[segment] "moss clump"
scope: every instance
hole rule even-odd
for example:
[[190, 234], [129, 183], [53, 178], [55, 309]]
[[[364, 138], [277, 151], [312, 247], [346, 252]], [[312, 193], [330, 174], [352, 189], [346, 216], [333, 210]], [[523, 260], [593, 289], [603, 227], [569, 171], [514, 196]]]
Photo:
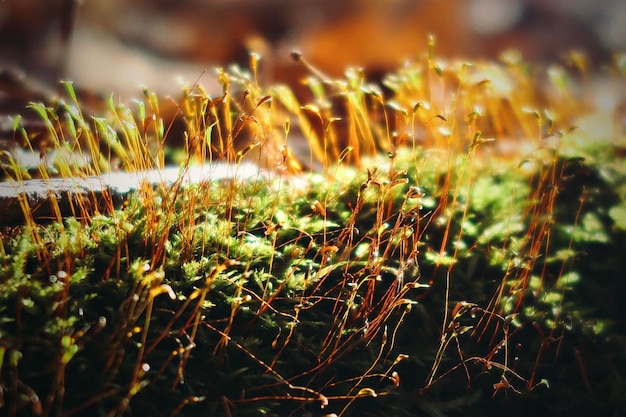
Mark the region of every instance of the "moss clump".
[[[141, 188], [120, 205], [112, 199], [101, 206], [81, 196], [82, 215], [39, 220], [25, 207], [25, 224], [3, 231], [0, 259], [0, 385], [8, 415], [287, 415], [310, 413], [314, 415], [464, 415], [549, 413], [559, 415], [624, 409], [619, 396], [622, 374], [612, 365], [624, 362], [617, 288], [625, 261], [618, 251], [625, 238], [626, 174], [618, 159], [602, 156], [617, 144], [578, 145], [590, 132], [570, 130], [568, 124], [588, 111], [586, 103], [568, 103], [570, 91], [560, 83], [561, 101], [541, 96], [529, 67], [519, 61], [468, 64], [438, 62], [431, 56], [386, 77], [387, 92], [365, 82], [359, 71], [347, 73], [345, 80], [311, 79], [312, 102], [303, 105], [282, 85], [266, 91], [241, 69], [221, 73], [226, 95], [213, 100], [200, 90], [186, 91], [181, 106], [187, 148], [181, 163], [185, 166], [196, 160], [224, 159], [233, 163], [265, 153], [280, 164], [271, 175], [245, 180], [230, 178], [184, 186], [177, 184]], [[94, 158], [88, 168], [63, 165], [65, 176], [108, 169], [112, 157], [101, 158], [99, 138], [128, 170], [146, 169], [180, 157], [168, 148], [156, 98], [148, 93], [137, 114], [111, 104], [111, 117], [85, 123], [71, 89], [64, 134]], [[282, 145], [292, 140], [290, 117], [296, 121], [319, 168], [317, 172], [286, 174], [297, 162]], [[495, 146], [513, 140], [519, 134], [531, 150], [511, 153]], [[8, 175], [23, 181], [25, 173], [16, 162], [5, 167]], [[146, 108], [152, 108], [155, 130], [145, 129]], [[235, 101], [234, 84], [248, 91], [242, 102]], [[48, 108], [40, 116], [56, 121]], [[39, 176], [51, 175], [43, 166]]]

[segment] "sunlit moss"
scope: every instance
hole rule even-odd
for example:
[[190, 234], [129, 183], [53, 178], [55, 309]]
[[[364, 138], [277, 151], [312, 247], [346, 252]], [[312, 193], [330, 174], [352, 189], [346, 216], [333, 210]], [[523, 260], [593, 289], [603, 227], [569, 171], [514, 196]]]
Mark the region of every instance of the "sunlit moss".
[[[543, 395], [563, 401], [582, 392], [568, 383], [594, 365], [608, 373], [611, 363], [584, 350], [585, 362], [568, 360], [603, 337], [602, 348], [623, 347], [609, 337], [616, 316], [611, 303], [600, 304], [623, 274], [625, 173], [611, 141], [587, 144], [589, 104], [572, 90], [578, 81], [562, 66], [549, 66], [547, 76], [559, 97], [546, 97], [530, 66], [511, 54], [501, 62], [468, 62], [427, 59], [410, 62], [384, 78], [385, 90], [367, 81], [362, 70], [349, 70], [342, 79], [326, 79], [313, 72], [307, 83], [311, 96], [297, 94], [288, 86], [261, 86], [255, 73], [236, 67], [218, 72], [225, 96], [210, 98], [201, 86], [186, 87], [180, 103], [184, 151], [171, 159], [182, 166], [221, 161], [236, 165], [247, 159], [260, 165], [258, 177], [148, 186], [115, 201], [110, 195], [81, 197], [79, 217], [58, 212], [46, 219], [35, 218], [26, 204], [24, 224], [3, 231], [0, 262], [1, 388], [6, 400], [24, 412], [38, 402], [52, 415], [128, 415], [150, 409], [156, 415], [224, 414], [236, 409], [237, 415], [364, 414], [361, 404], [374, 414], [469, 413], [458, 401], [475, 400], [481, 411], [501, 408], [499, 390], [547, 408]], [[71, 84], [66, 85], [69, 100], [62, 117], [45, 103], [32, 105], [50, 131], [57, 165], [36, 165], [37, 176], [85, 176], [122, 169], [136, 171], [162, 167], [171, 154], [158, 98], [148, 91], [131, 108], [109, 99], [107, 113], [86, 120]], [[309, 160], [288, 153], [292, 140], [305, 140], [310, 149]], [[25, 171], [13, 161], [4, 167], [8, 177], [23, 182]], [[67, 390], [62, 404], [54, 404], [52, 392]], [[579, 119], [586, 123], [582, 132], [570, 129]], [[86, 371], [94, 381], [82, 385]], [[25, 133], [17, 119], [15, 134]]]

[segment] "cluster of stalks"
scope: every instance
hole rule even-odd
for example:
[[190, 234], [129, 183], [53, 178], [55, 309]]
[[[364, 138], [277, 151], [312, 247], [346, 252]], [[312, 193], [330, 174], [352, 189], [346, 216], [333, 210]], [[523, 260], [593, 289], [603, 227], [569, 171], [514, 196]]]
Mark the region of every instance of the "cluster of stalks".
[[[231, 415], [290, 413], [300, 409], [347, 417], [358, 403], [404, 394], [412, 406], [452, 375], [460, 375], [469, 391], [477, 375], [488, 374], [493, 393], [526, 393], [548, 384], [539, 373], [545, 356], [558, 354], [568, 318], [556, 308], [540, 312], [533, 299], [561, 306], [576, 253], [554, 252], [554, 244], [574, 252], [573, 242], [555, 231], [557, 196], [582, 169], [582, 161], [567, 154], [573, 120], [589, 110], [589, 99], [573, 86], [586, 83], [585, 57], [573, 53], [569, 67], [553, 65], [539, 85], [535, 69], [510, 52], [498, 63], [449, 61], [436, 58], [432, 49], [423, 59], [403, 66], [380, 82], [369, 82], [364, 71], [352, 68], [343, 79], [330, 79], [314, 69], [296, 92], [284, 85], [264, 88], [256, 77], [260, 58], [252, 54], [250, 71], [234, 68], [217, 72], [224, 95], [210, 98], [199, 83], [188, 86], [179, 100], [161, 100], [146, 90], [144, 98], [125, 105], [111, 98], [103, 116], [85, 115], [70, 82], [66, 84], [67, 97], [56, 103], [31, 105], [48, 127], [43, 149], [32, 148], [30, 135], [15, 118], [15, 136], [41, 156], [37, 168], [29, 171], [10, 156], [4, 174], [19, 187], [31, 176], [77, 178], [118, 170], [137, 172], [179, 163], [182, 173], [193, 164], [252, 161], [260, 168], [258, 178], [142, 186], [121, 205], [110, 195], [73, 195], [73, 217], [64, 216], [51, 196], [53, 218], [38, 219], [24, 194], [19, 201], [25, 220], [21, 226], [3, 229], [0, 257], [3, 309], [10, 314], [0, 333], [1, 407], [11, 415], [125, 415], [129, 413], [184, 415], [201, 409]], [[580, 193], [570, 222], [577, 228], [586, 200]], [[39, 372], [28, 368], [34, 360], [47, 364]], [[308, 153], [293, 151], [303, 142]], [[537, 343], [522, 344], [531, 335]], [[293, 56], [307, 66], [304, 56]]]

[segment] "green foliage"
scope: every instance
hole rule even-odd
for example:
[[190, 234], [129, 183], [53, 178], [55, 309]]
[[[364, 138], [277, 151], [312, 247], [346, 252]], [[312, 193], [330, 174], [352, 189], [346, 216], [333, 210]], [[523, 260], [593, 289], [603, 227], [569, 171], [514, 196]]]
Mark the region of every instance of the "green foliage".
[[[320, 172], [257, 177], [246, 181], [230, 178], [185, 186], [175, 184], [138, 190], [122, 203], [112, 201], [103, 213], [38, 222], [31, 219], [16, 228], [3, 230], [0, 252], [0, 390], [10, 416], [251, 415], [501, 415], [606, 413], [624, 409], [622, 367], [626, 363], [622, 307], [626, 198], [626, 172], [606, 143], [599, 146], [569, 146], [580, 139], [578, 132], [558, 133], [562, 147], [539, 146], [527, 155], [491, 158], [492, 139], [484, 138], [474, 123], [483, 116], [498, 129], [530, 135], [555, 128], [549, 109], [538, 111], [533, 93], [512, 87], [529, 84], [527, 68], [517, 61], [502, 65], [436, 65], [429, 60], [426, 66], [406, 66], [384, 82], [394, 93], [389, 101], [357, 71], [348, 72], [345, 80], [317, 80], [311, 85], [316, 102], [305, 109], [322, 122], [323, 132], [316, 132], [287, 87], [276, 87], [278, 105], [241, 69], [219, 73], [226, 90], [232, 82], [248, 89], [249, 104], [230, 102], [232, 93], [212, 101], [200, 91], [188, 91], [182, 108], [189, 135], [210, 142], [210, 150], [236, 163], [260, 144], [228, 149], [240, 123], [249, 120], [259, 138], [273, 135], [286, 113], [298, 119], [316, 157], [325, 156]], [[68, 135], [95, 138], [92, 128], [130, 171], [160, 165], [164, 154], [162, 120], [155, 121], [156, 147], [129, 110], [110, 101], [111, 119], [96, 118], [91, 128], [82, 118], [75, 94], [69, 84]], [[440, 111], [450, 103], [439, 103], [435, 92], [449, 80], [461, 96], [453, 124]], [[340, 149], [331, 102], [340, 97], [350, 143]], [[561, 93], [573, 82], [560, 66], [548, 73]], [[32, 107], [49, 123], [58, 119], [53, 110], [39, 104]], [[138, 104], [141, 121], [157, 100], [146, 91], [146, 103]], [[65, 162], [58, 172], [82, 172]], [[420, 128], [429, 142], [419, 143], [414, 137]], [[103, 167], [100, 155], [86, 172]], [[392, 117], [401, 133], [389, 131]], [[210, 152], [199, 146], [188, 153]]]

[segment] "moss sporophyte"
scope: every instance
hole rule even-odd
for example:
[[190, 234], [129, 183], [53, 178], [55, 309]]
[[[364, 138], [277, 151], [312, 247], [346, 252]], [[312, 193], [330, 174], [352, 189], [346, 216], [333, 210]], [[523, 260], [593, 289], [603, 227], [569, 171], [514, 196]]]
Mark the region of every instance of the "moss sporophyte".
[[[496, 415], [526, 415], [537, 410], [554, 416], [622, 410], [623, 373], [613, 365], [626, 361], [618, 289], [623, 289], [626, 197], [624, 129], [619, 117], [596, 110], [587, 77], [556, 63], [538, 83], [540, 69], [508, 55], [500, 62], [462, 62], [439, 59], [431, 54], [386, 76], [379, 85], [368, 82], [362, 71], [350, 70], [339, 80], [313, 72], [306, 83], [311, 94], [293, 93], [289, 86], [261, 86], [255, 73], [237, 67], [217, 72], [225, 94], [211, 98], [198, 84], [184, 89], [174, 116], [160, 113], [164, 102], [149, 91], [129, 106], [111, 99], [100, 115], [87, 117], [70, 82], [65, 97], [32, 106], [47, 128], [36, 142], [17, 116], [13, 134], [24, 146], [3, 155], [4, 181], [0, 186], [4, 224], [0, 249], [0, 409], [10, 416], [235, 415]], [[624, 90], [623, 56], [605, 77]], [[112, 178], [123, 178], [124, 188], [111, 185]]]

